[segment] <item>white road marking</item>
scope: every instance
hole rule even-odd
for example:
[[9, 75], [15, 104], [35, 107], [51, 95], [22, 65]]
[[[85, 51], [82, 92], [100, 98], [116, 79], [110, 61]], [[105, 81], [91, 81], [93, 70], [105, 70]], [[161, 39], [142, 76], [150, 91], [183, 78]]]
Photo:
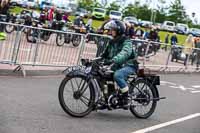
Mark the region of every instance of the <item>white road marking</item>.
[[192, 94], [196, 93], [200, 93], [200, 91], [191, 91], [191, 93], [194, 93]]
[[163, 84], [166, 85], [164, 84], [176, 85], [176, 84], [171, 82], [165, 81], [160, 81], [162, 85]]
[[196, 89], [192, 88], [187, 88], [182, 85], [178, 85], [180, 86], [168, 86], [172, 88], [177, 88], [182, 90], [183, 91], [190, 90], [194, 91]]
[[194, 88], [200, 88], [200, 85], [193, 85], [195, 86], [191, 86]]
[[200, 117], [200, 113], [195, 113], [197, 114], [192, 114], [185, 117], [174, 120], [167, 122], [163, 123], [150, 127], [136, 131], [132, 132], [133, 133], [145, 133], [153, 131], [161, 128], [166, 127], [170, 125], [171, 125], [182, 122], [188, 120], [198, 117]]

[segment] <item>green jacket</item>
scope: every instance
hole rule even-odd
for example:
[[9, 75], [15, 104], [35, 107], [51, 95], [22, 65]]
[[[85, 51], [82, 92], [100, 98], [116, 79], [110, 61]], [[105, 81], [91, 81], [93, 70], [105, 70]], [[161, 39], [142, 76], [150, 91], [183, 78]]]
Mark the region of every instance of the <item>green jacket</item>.
[[101, 57], [102, 57], [106, 60], [113, 60], [115, 64], [116, 64], [114, 69], [116, 70], [121, 68], [125, 65], [133, 66], [138, 67], [138, 64], [136, 59], [137, 55], [136, 56], [135, 48], [130, 39], [129, 39], [125, 37], [120, 37], [120, 38], [113, 40], [110, 41], [107, 47]]

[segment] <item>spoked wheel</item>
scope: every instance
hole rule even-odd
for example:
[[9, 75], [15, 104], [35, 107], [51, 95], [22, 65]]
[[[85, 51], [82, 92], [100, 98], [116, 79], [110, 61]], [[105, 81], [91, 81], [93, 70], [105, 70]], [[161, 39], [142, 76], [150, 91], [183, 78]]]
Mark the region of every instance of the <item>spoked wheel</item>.
[[48, 41], [50, 37], [51, 33], [47, 31], [43, 31], [43, 39], [44, 41]]
[[27, 33], [26, 34], [27, 41], [32, 43], [36, 43], [36, 42], [37, 34], [36, 36], [37, 32], [37, 31], [32, 29], [28, 29]]
[[133, 115], [134, 115], [138, 118], [146, 119], [152, 115], [155, 110], [157, 103], [157, 101], [152, 99], [156, 98], [156, 92], [154, 87], [147, 81], [143, 79], [139, 79], [130, 87], [131, 103], [130, 111], [131, 111]]
[[14, 31], [15, 27], [16, 26], [10, 25], [6, 25], [5, 29], [6, 33], [12, 33]]
[[78, 47], [81, 42], [81, 36], [79, 35], [73, 35], [72, 42], [72, 43], [74, 47]]
[[59, 93], [58, 95], [60, 104], [64, 111], [71, 116], [76, 117], [83, 117], [87, 115], [93, 110], [95, 99], [95, 93], [94, 88], [89, 80], [88, 82], [85, 77], [81, 76], [76, 76], [74, 77], [66, 77], [62, 82], [59, 89]]
[[65, 35], [61, 33], [58, 33], [56, 37], [56, 42], [57, 46], [63, 46], [65, 42]]

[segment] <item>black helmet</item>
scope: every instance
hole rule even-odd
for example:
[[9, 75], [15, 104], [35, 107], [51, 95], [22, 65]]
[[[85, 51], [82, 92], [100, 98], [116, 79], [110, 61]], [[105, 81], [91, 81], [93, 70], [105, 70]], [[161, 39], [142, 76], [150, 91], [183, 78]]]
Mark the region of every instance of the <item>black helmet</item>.
[[126, 26], [125, 25], [122, 21], [118, 20], [111, 20], [105, 23], [104, 24], [102, 27], [104, 31], [106, 30], [110, 31], [114, 29], [115, 31], [116, 29], [117, 35], [123, 35], [124, 34], [126, 30]]

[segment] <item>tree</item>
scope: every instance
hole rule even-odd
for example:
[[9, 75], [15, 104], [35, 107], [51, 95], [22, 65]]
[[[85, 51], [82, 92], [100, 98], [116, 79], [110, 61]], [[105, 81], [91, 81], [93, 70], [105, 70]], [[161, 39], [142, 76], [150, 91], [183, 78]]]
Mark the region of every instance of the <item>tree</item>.
[[187, 23], [188, 19], [186, 13], [186, 11], [184, 7], [181, 2], [181, 0], [175, 0], [173, 3], [172, 1], [169, 9], [168, 18], [168, 20], [173, 21], [177, 23]]
[[94, 6], [94, 2], [96, 1], [92, 0], [79, 0], [78, 4], [79, 6], [77, 7], [82, 8], [83, 8], [91, 11], [92, 9], [93, 8], [90, 8]]
[[111, 3], [110, 3], [109, 7], [105, 9], [107, 9], [107, 13], [108, 15], [111, 10], [118, 11], [119, 11], [120, 7], [120, 5], [119, 5], [114, 1]]

